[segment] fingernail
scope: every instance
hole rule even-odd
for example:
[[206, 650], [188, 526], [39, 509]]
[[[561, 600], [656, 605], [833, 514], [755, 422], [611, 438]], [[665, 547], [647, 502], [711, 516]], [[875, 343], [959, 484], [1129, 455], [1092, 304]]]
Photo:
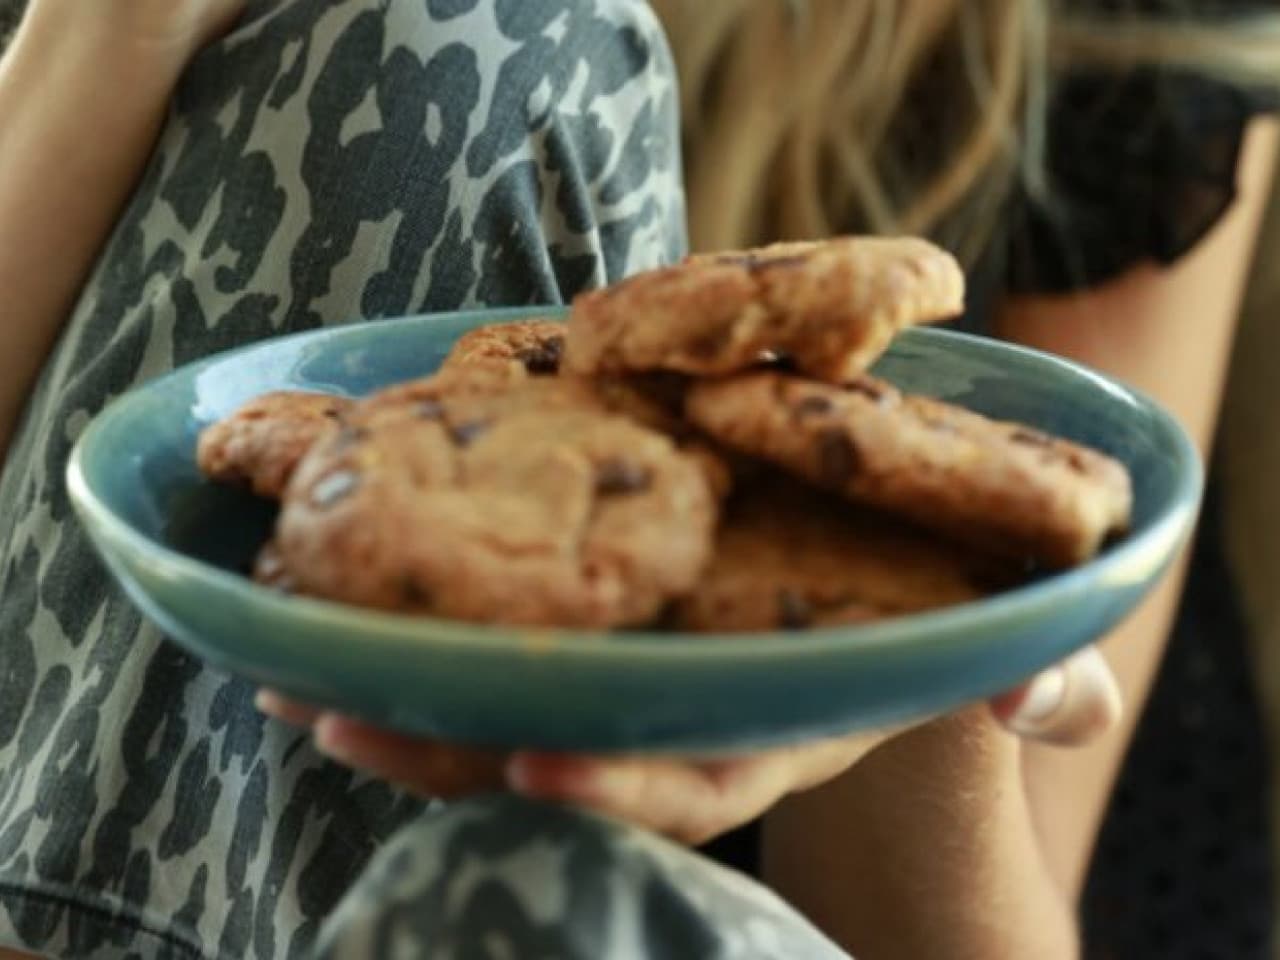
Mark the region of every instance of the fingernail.
[[1038, 675], [1029, 685], [1020, 703], [1007, 720], [1008, 726], [1016, 732], [1023, 734], [1035, 734], [1059, 710], [1065, 701], [1066, 689], [1066, 677], [1062, 668], [1053, 668]]
[[1023, 702], [1005, 721], [1007, 727], [1018, 735], [1061, 746], [1077, 746], [1092, 742], [1118, 724], [1122, 711], [1121, 693], [1110, 666], [1096, 648], [1090, 647], [1074, 655], [1056, 668], [1041, 675], [1032, 683]]

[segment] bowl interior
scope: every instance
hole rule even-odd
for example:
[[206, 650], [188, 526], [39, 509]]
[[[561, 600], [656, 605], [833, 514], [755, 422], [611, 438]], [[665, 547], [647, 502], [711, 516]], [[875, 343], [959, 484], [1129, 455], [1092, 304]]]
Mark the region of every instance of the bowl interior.
[[[200, 430], [253, 397], [270, 389], [302, 389], [359, 397], [391, 383], [426, 375], [436, 369], [456, 337], [477, 324], [549, 313], [519, 310], [390, 321], [283, 339], [221, 355], [167, 377], [121, 399], [90, 431], [78, 452], [91, 493], [130, 528], [153, 543], [228, 571], [242, 572], [271, 527], [275, 507], [245, 493], [204, 482], [194, 464], [194, 446]], [[1108, 552], [1142, 535], [1198, 487], [1197, 461], [1179, 431], [1155, 405], [1104, 377], [1033, 352], [941, 330], [922, 329], [903, 334], [873, 371], [906, 391], [936, 397], [996, 418], [1019, 421], [1097, 448], [1121, 460], [1131, 471], [1135, 492], [1134, 532]]]
[[378, 322], [283, 338], [213, 357], [152, 382], [117, 400], [81, 435], [68, 470], [72, 497], [95, 542], [133, 597], [181, 643], [231, 670], [405, 729], [482, 742], [583, 749], [727, 747], [757, 745], [920, 715], [1000, 690], [1094, 638], [1129, 610], [1165, 565], [1193, 520], [1201, 487], [1200, 462], [1186, 437], [1168, 415], [1140, 395], [1078, 366], [1009, 345], [936, 329], [913, 330], [899, 338], [874, 371], [902, 388], [1087, 443], [1118, 458], [1130, 468], [1135, 488], [1134, 529], [1088, 564], [974, 603], [853, 628], [693, 638], [636, 631], [610, 635], [566, 630], [530, 631], [402, 617], [281, 596], [254, 586], [242, 575], [272, 526], [275, 508], [249, 495], [204, 482], [193, 461], [199, 430], [266, 390], [317, 390], [355, 396], [434, 371], [458, 335], [479, 324], [549, 314], [546, 309], [479, 312]]

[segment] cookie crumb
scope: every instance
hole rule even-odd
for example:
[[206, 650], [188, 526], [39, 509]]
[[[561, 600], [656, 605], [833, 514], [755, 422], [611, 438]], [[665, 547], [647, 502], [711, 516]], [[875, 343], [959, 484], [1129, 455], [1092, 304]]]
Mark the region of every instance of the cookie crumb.
[[455, 444], [462, 447], [468, 446], [489, 428], [490, 424], [483, 420], [475, 420], [452, 425], [449, 429], [450, 435]]
[[812, 607], [804, 597], [794, 590], [787, 588], [778, 591], [778, 614], [779, 624], [785, 629], [798, 630], [807, 628], [812, 625], [814, 613]]
[[597, 466], [595, 489], [598, 495], [605, 496], [623, 495], [642, 492], [650, 486], [651, 476], [648, 470], [622, 460], [607, 460]]
[[819, 469], [824, 482], [841, 490], [858, 471], [861, 461], [859, 452], [846, 432], [838, 427], [821, 431], [817, 438], [819, 461]]

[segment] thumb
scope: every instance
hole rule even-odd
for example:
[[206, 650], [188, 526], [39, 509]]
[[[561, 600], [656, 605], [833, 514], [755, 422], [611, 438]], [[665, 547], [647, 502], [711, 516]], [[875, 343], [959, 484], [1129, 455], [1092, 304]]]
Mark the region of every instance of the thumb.
[[1079, 746], [1092, 742], [1116, 726], [1122, 714], [1121, 694], [1111, 668], [1095, 646], [1090, 646], [1037, 675], [1024, 685], [991, 700], [991, 708], [997, 720], [1010, 731], [1024, 738], [1064, 746]]

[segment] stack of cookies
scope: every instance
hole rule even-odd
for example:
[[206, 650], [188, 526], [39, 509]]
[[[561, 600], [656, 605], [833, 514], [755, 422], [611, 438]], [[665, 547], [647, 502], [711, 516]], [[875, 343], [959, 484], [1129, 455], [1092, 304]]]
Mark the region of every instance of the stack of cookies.
[[906, 395], [865, 372], [903, 327], [955, 316], [963, 310], [963, 275], [951, 256], [919, 239], [845, 238], [695, 258], [578, 298], [567, 322], [535, 321], [479, 328], [462, 337], [435, 376], [391, 387], [364, 400], [280, 392], [259, 398], [201, 435], [197, 458], [206, 475], [282, 501], [276, 534], [257, 559], [254, 578], [277, 589], [378, 609], [480, 622], [611, 629], [644, 626], [699, 632], [792, 629], [857, 623], [959, 603], [1011, 585], [1033, 567], [1060, 568], [1084, 562], [1129, 522], [1132, 494], [1124, 466], [1102, 454], [1018, 424], [997, 422], [934, 400]]

